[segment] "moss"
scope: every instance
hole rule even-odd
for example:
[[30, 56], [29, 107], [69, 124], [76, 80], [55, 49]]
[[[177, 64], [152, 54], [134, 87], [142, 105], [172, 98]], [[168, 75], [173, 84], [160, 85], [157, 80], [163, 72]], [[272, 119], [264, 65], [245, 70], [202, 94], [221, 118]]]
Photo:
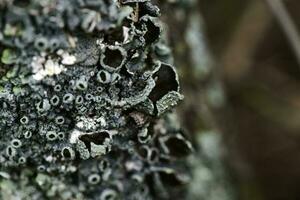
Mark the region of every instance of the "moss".
[[2, 53], [1, 60], [1, 62], [4, 64], [8, 64], [6, 65], [12, 64], [16, 61], [17, 57], [15, 52], [11, 49], [4, 49]]

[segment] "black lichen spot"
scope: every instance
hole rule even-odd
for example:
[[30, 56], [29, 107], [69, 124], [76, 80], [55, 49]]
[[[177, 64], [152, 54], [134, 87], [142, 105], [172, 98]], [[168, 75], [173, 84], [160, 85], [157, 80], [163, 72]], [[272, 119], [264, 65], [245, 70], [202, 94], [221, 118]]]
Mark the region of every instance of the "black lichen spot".
[[60, 84], [54, 86], [54, 91], [59, 92], [61, 91], [62, 87]]
[[93, 185], [98, 184], [100, 182], [101, 178], [98, 174], [91, 174], [88, 178], [88, 182]]
[[87, 89], [88, 87], [88, 85], [86, 81], [79, 80], [78, 82], [77, 80], [76, 87], [77, 89], [83, 91]]
[[118, 47], [117, 47], [110, 46], [106, 47], [102, 55], [101, 60], [101, 64], [102, 64], [104, 68], [108, 68], [108, 70], [115, 70], [120, 68], [123, 63], [125, 59], [125, 53], [122, 49]]
[[142, 158], [146, 160], [147, 159], [149, 154], [149, 149], [145, 146], [141, 146], [143, 147], [139, 148], [138, 152], [141, 157]]
[[70, 147], [64, 147], [61, 152], [62, 157], [66, 159], [74, 159], [75, 155], [75, 154], [74, 150]]
[[124, 36], [123, 32], [122, 27], [117, 28], [119, 29], [115, 29], [111, 31], [107, 34], [104, 37], [104, 42], [108, 44], [114, 45], [116, 41], [117, 42], [122, 43], [124, 40]]
[[105, 139], [110, 137], [109, 133], [105, 131], [100, 131], [102, 132], [97, 132], [90, 134], [84, 134], [79, 136], [79, 140], [81, 140], [85, 145], [90, 152], [91, 149], [91, 143], [93, 143], [97, 145], [102, 145], [104, 143]]
[[16, 5], [18, 7], [26, 7], [30, 5], [30, 0], [14, 0], [14, 5]]
[[12, 147], [10, 146], [8, 146], [6, 150], [6, 152], [7, 156], [12, 157], [16, 154], [16, 150]]
[[18, 139], [14, 139], [13, 141], [12, 139], [11, 145], [15, 148], [17, 148], [21, 147], [22, 144], [20, 140]]
[[60, 125], [64, 123], [65, 121], [64, 117], [60, 116], [58, 116], [57, 118], [56, 116], [55, 123], [59, 125]]
[[74, 98], [74, 96], [72, 94], [68, 93], [64, 95], [63, 98], [63, 102], [67, 104], [72, 102]]
[[152, 163], [158, 161], [159, 157], [159, 151], [156, 149], [151, 149], [150, 153], [148, 157], [148, 161]]
[[97, 75], [97, 80], [101, 83], [105, 83], [103, 84], [110, 83], [111, 79], [111, 74], [108, 72], [104, 70], [100, 70]]
[[25, 125], [26, 124], [28, 124], [29, 120], [27, 116], [25, 116], [21, 118], [20, 121], [21, 123]]
[[34, 44], [36, 48], [37, 49], [41, 51], [45, 51], [48, 47], [48, 40], [46, 38], [42, 37], [41, 37], [37, 39], [36, 40]]
[[173, 187], [179, 186], [185, 183], [179, 179], [176, 175], [175, 173], [168, 173], [164, 171], [161, 171], [159, 174], [160, 177], [163, 183], [168, 186], [175, 186]]
[[165, 145], [166, 145], [169, 151], [169, 153], [171, 156], [180, 157], [184, 157], [190, 154], [191, 153], [191, 149], [187, 143], [187, 141], [183, 138], [174, 137], [170, 137], [165, 141]]
[[154, 5], [150, 2], [143, 2], [145, 3], [141, 3], [140, 6], [139, 16], [142, 16], [149, 15], [153, 17], [158, 17], [160, 14], [160, 9], [156, 6]]
[[150, 44], [156, 42], [159, 38], [161, 30], [160, 27], [151, 20], [147, 18], [146, 17], [145, 21], [147, 29], [147, 31], [144, 36], [146, 43], [146, 44]]
[[154, 87], [149, 96], [152, 102], [156, 102], [169, 92], [172, 91], [178, 91], [179, 89], [179, 84], [177, 79], [177, 75], [173, 68], [170, 65], [162, 63], [160, 68], [159, 69], [156, 73], [154, 73], [153, 77], [156, 83], [155, 87]]
[[62, 152], [64, 157], [66, 158], [70, 158], [71, 156], [71, 154], [69, 150], [68, 149], [64, 149], [63, 152]]
[[56, 95], [55, 95], [50, 99], [50, 103], [54, 106], [57, 106], [59, 104], [59, 100], [60, 101], [58, 96]]
[[46, 134], [46, 138], [50, 141], [52, 141], [56, 140], [57, 136], [56, 132], [52, 131], [50, 131]]
[[76, 97], [75, 102], [77, 105], [81, 105], [84, 101], [84, 98], [80, 95]]

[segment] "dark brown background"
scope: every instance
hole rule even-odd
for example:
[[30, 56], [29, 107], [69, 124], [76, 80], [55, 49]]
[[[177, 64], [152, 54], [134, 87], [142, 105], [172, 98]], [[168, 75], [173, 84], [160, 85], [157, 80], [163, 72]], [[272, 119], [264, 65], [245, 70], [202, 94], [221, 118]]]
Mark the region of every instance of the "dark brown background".
[[[285, 35], [267, 5], [262, 0], [228, 0], [224, 1], [214, 0], [199, 0], [199, 6], [205, 22], [208, 41], [222, 74], [228, 100], [226, 108], [232, 117], [226, 124], [231, 127], [223, 134], [229, 151], [229, 162], [240, 194], [238, 199], [255, 200], [295, 200], [300, 199], [300, 66], [298, 65], [291, 47]], [[294, 0], [284, 1], [292, 18], [300, 31], [300, 1]]]

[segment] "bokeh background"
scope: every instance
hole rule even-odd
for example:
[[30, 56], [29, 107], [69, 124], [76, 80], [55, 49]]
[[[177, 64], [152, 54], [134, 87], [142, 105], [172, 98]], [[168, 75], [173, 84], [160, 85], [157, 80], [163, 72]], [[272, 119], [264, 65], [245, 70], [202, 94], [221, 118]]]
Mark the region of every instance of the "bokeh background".
[[[241, 199], [254, 199], [283, 200], [300, 199], [300, 83], [300, 66], [297, 60], [297, 52], [293, 50], [293, 45], [300, 45], [291, 40], [290, 36], [286, 34], [286, 28], [279, 20], [288, 20], [283, 18], [283, 9], [272, 10], [272, 6], [276, 6], [261, 0], [228, 0], [224, 1], [210, 0], [201, 0], [199, 8], [204, 17], [207, 38], [214, 56], [220, 68], [230, 110], [232, 118], [231, 123], [233, 130], [224, 134], [223, 138], [228, 142], [227, 146], [231, 153], [228, 160], [232, 167], [240, 190]], [[294, 0], [280, 1], [294, 24], [295, 29], [299, 31], [300, 19], [300, 1]], [[234, 156], [234, 152], [238, 152], [238, 156]], [[276, 0], [272, 3], [278, 4]]]
[[[210, 143], [206, 141], [206, 146], [210, 146], [209, 152], [217, 150], [221, 164], [209, 164], [205, 165], [216, 178], [211, 184], [212, 193], [218, 193], [215, 188], [221, 187], [225, 191], [231, 190], [236, 199], [247, 200], [295, 200], [300, 199], [300, 66], [298, 49], [300, 45], [298, 39], [300, 32], [300, 0], [228, 0], [224, 1], [216, 0], [199, 0], [165, 8], [165, 20], [169, 28], [169, 35], [175, 56], [175, 62], [179, 69], [186, 98], [184, 104], [179, 111], [182, 122], [189, 132], [202, 136], [209, 132], [214, 132], [221, 137], [220, 143]], [[222, 191], [218, 196], [204, 199], [235, 199], [229, 195], [222, 197]], [[222, 165], [223, 175], [219, 174], [218, 169], [213, 168], [217, 165]], [[205, 183], [199, 181], [198, 188], [204, 187]], [[205, 152], [205, 147], [200, 147], [200, 151]], [[208, 164], [213, 160], [208, 155]], [[227, 180], [232, 185], [228, 189]]]
[[[209, 45], [216, 62], [219, 66], [227, 97], [228, 110], [231, 114], [231, 131], [225, 132], [223, 137], [230, 152], [228, 160], [235, 177], [241, 199], [282, 200], [300, 199], [300, 83], [300, 67], [288, 35], [284, 34], [286, 30], [278, 20], [278, 13], [272, 12], [270, 5], [261, 0], [228, 0], [224, 1], [212, 0], [200, 0], [199, 5], [205, 25], [205, 30]], [[297, 29], [299, 29], [300, 21], [300, 2], [296, 0], [282, 1]]]

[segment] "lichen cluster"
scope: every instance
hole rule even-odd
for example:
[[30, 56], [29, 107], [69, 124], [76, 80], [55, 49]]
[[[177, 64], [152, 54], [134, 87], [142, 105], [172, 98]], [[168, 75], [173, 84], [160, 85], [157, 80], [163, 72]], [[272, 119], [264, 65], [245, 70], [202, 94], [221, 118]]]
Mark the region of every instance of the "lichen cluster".
[[179, 92], [178, 78], [173, 66], [164, 62], [170, 58], [170, 51], [160, 38], [162, 27], [158, 20], [159, 9], [149, 1], [145, 0], [24, 0], [0, 0], [0, 116], [0, 199], [79, 199], [96, 199], [105, 200], [124, 199], [128, 200], [175, 199], [184, 199], [184, 184], [188, 182], [188, 168], [184, 162], [185, 158], [192, 151], [192, 146], [170, 112], [183, 97]]

